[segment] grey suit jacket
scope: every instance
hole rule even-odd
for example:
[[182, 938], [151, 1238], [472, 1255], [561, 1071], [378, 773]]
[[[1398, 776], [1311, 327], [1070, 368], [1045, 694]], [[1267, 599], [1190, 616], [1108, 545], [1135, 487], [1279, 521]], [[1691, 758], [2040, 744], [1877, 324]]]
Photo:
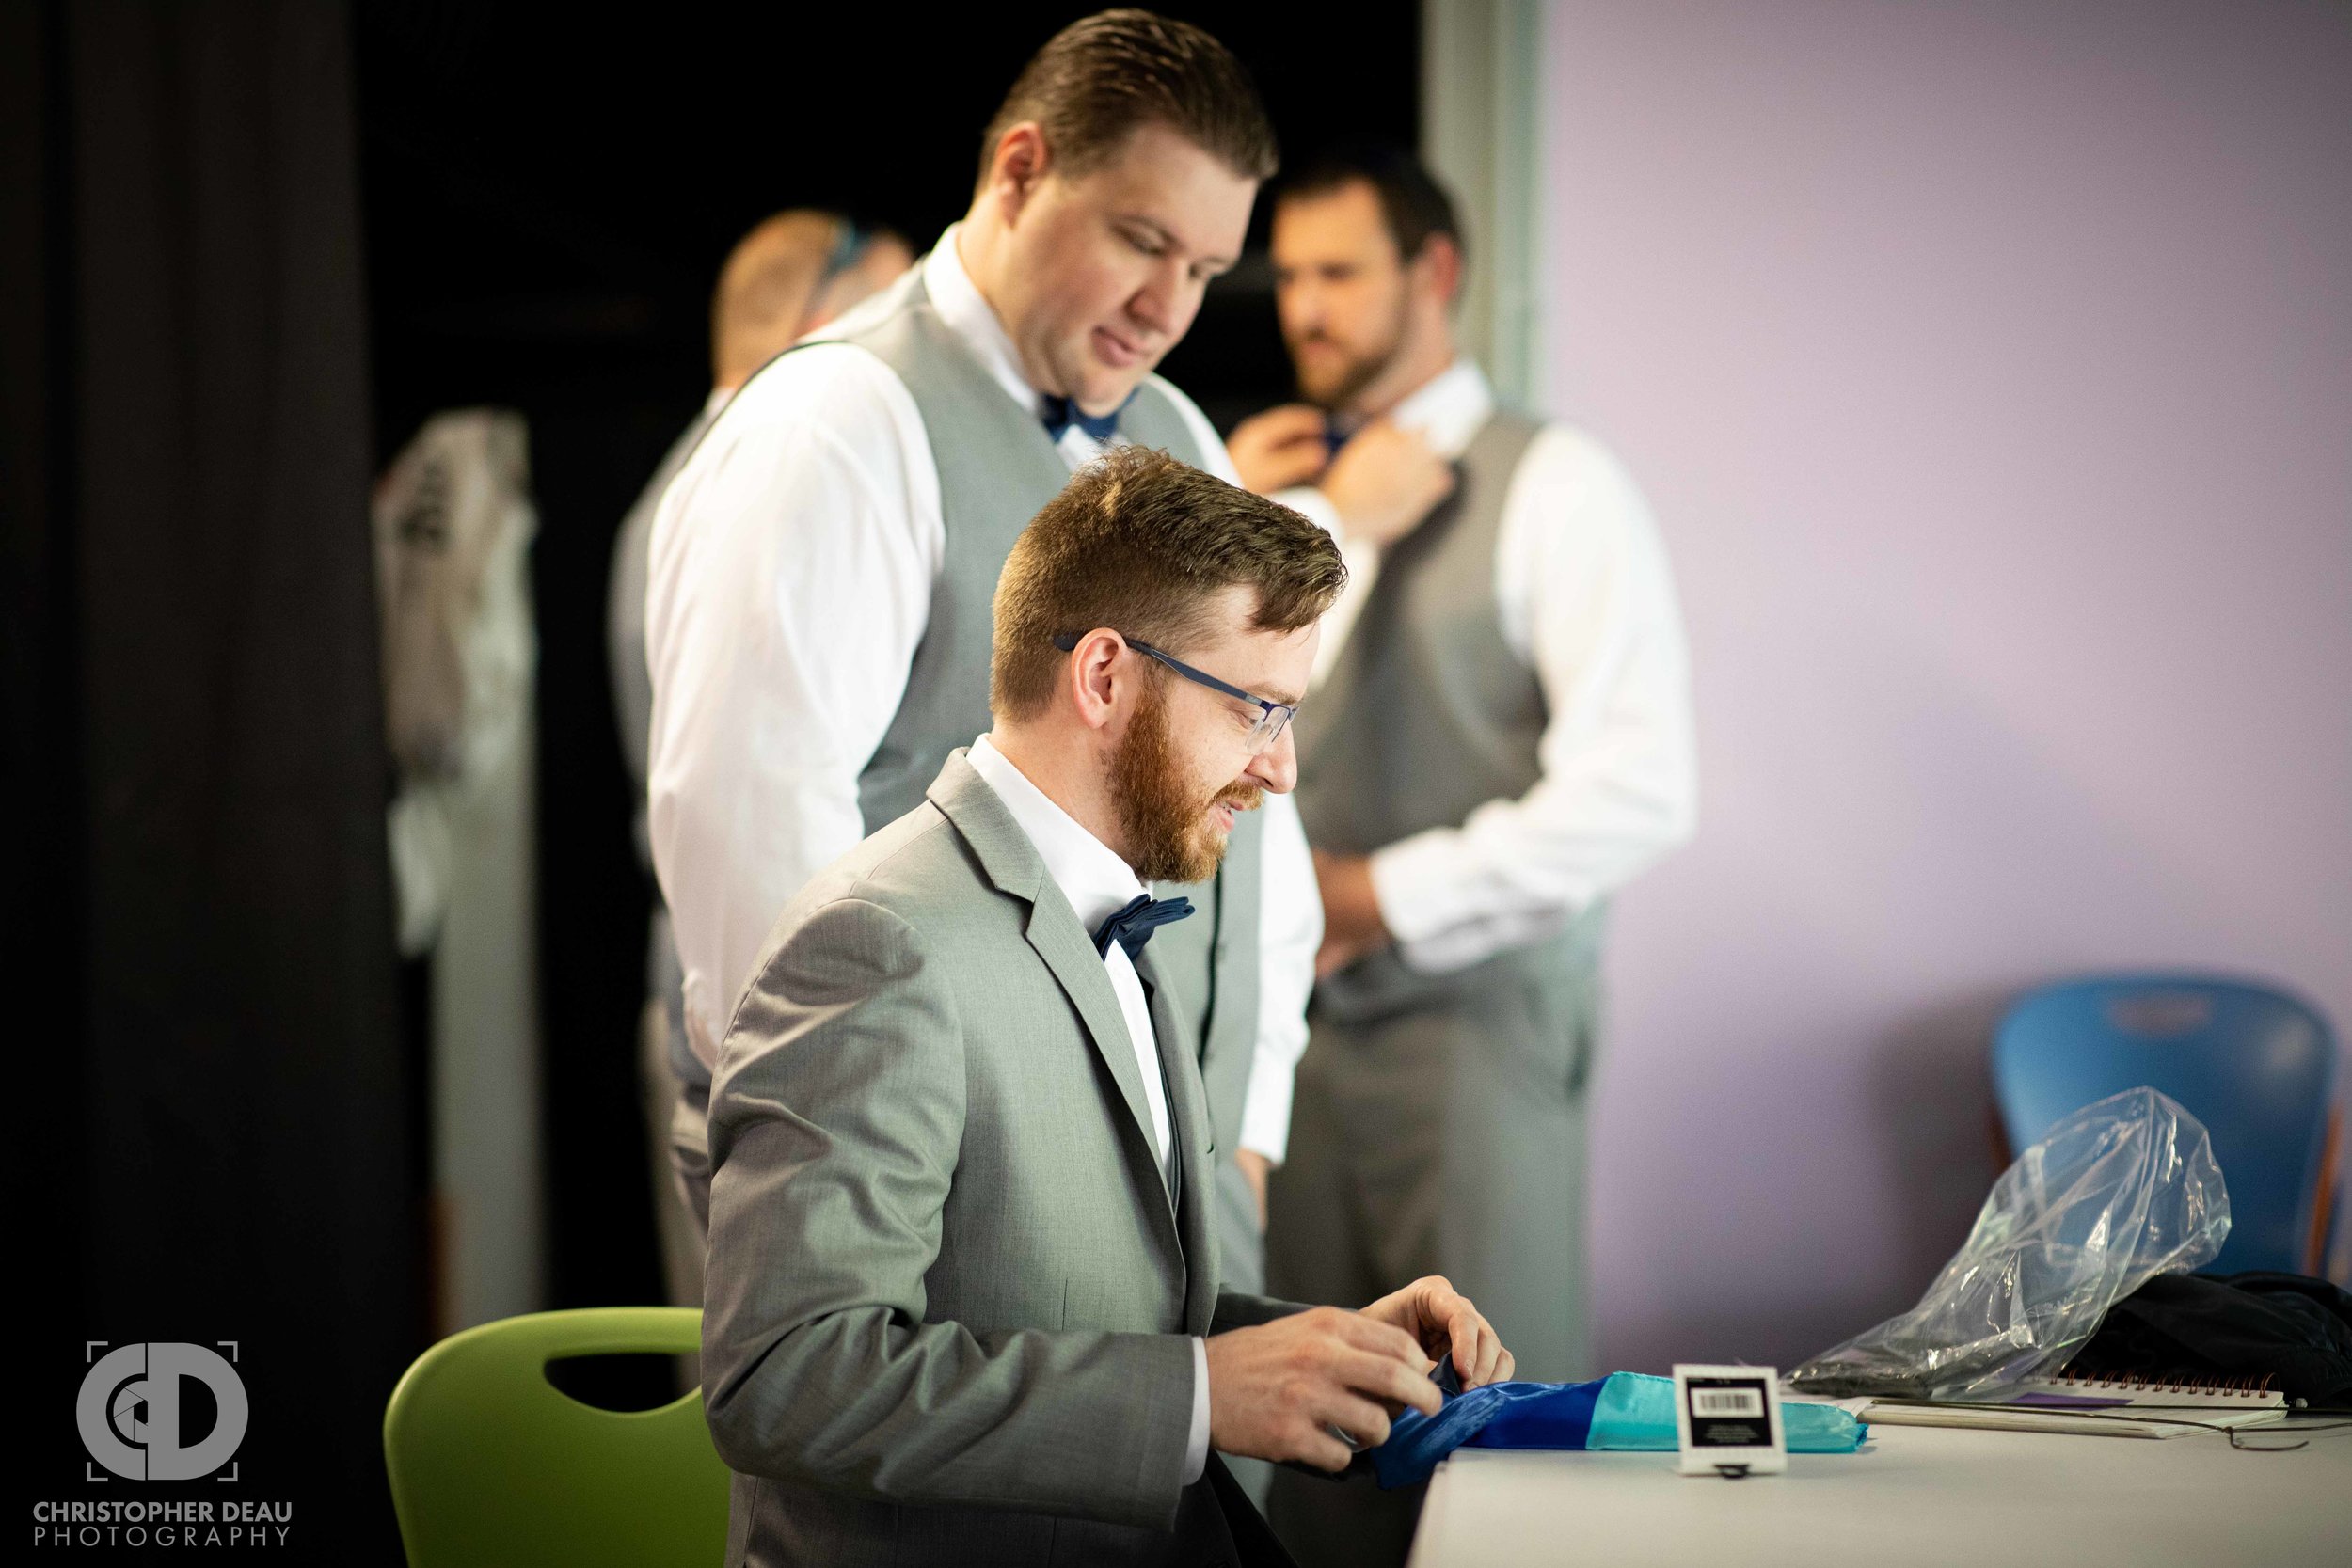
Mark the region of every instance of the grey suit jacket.
[[1228, 1560], [1257, 1521], [1232, 1519], [1225, 1485], [1179, 1486], [1194, 1394], [1191, 1336], [1268, 1320], [1295, 1307], [1218, 1291], [1214, 1234], [1213, 1136], [1188, 1026], [1143, 953], [1179, 1164], [1174, 1198], [1153, 1157], [1142, 1084], [1118, 1001], [1091, 941], [1010, 814], [958, 751], [918, 806], [814, 879], [783, 913], [724, 1040], [709, 1114], [713, 1176], [703, 1361], [707, 1415], [720, 1452], [735, 1471], [729, 1563], [1201, 1563]]

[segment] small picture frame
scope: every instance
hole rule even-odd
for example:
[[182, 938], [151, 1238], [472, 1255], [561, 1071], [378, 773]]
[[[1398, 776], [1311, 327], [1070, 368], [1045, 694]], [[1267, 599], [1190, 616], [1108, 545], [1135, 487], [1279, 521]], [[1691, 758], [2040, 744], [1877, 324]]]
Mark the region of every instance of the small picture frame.
[[1680, 1474], [1741, 1479], [1749, 1476], [1786, 1473], [1788, 1459], [1776, 1370], [1740, 1365], [1677, 1364], [1673, 1370]]

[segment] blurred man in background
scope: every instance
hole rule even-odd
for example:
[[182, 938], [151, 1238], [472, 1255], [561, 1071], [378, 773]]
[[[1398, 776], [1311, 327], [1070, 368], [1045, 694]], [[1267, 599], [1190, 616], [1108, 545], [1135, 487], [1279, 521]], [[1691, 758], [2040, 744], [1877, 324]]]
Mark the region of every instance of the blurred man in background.
[[[654, 515], [661, 495], [727, 400], [767, 360], [887, 284], [914, 261], [906, 242], [887, 230], [867, 230], [841, 214], [792, 209], [766, 218], [739, 242], [723, 267], [711, 308], [712, 388], [700, 414], [674, 442], [623, 522], [614, 545], [607, 611], [612, 680], [623, 753], [636, 784], [638, 853], [649, 873], [653, 867], [644, 809], [652, 692], [645, 655], [644, 616], [648, 554]], [[673, 1165], [672, 1131], [682, 1080], [699, 1070], [686, 1043], [679, 967], [666, 907], [657, 892], [649, 933], [641, 1068], [651, 1143], [656, 1212], [668, 1296], [675, 1305], [700, 1304], [705, 1221], [698, 1188], [681, 1181]]]
[[[651, 841], [684, 969], [685, 1025], [696, 1072], [680, 1098], [678, 1159], [707, 1186], [689, 1142], [730, 1015], [779, 912], [809, 877], [916, 805], [950, 753], [987, 729], [992, 596], [1013, 540], [1077, 468], [1122, 440], [1160, 449], [1230, 482], [1236, 477], [1212, 427], [1192, 402], [1152, 371], [1190, 327], [1209, 280], [1238, 260], [1258, 186], [1276, 167], [1274, 133], [1245, 70], [1201, 29], [1138, 10], [1111, 10], [1072, 24], [1031, 58], [986, 129], [969, 213], [891, 290], [761, 371], [723, 410], [664, 497], [656, 527], [647, 610], [653, 688]], [[1222, 1280], [1234, 1290], [1259, 1288], [1264, 1170], [1282, 1154], [1321, 921], [1306, 839], [1286, 795], [1245, 816], [1214, 879], [1174, 889], [1200, 912], [1158, 938], [1164, 968], [1196, 1024], [1215, 1134]]]
[[[1588, 435], [1499, 408], [1482, 372], [1455, 348], [1450, 314], [1462, 278], [1463, 242], [1450, 199], [1409, 155], [1371, 148], [1326, 159], [1278, 195], [1272, 242], [1280, 321], [1306, 403], [1263, 414], [1235, 430], [1231, 451], [1246, 483], [1323, 520], [1342, 540], [1351, 582], [1327, 624], [1315, 687], [1299, 718], [1300, 806], [1313, 847], [1327, 918], [1308, 1053], [1299, 1069], [1290, 1160], [1274, 1180], [1269, 1270], [1276, 1292], [1318, 1303], [1368, 1299], [1421, 1275], [1443, 1275], [1512, 1330], [1520, 1376], [1555, 1382], [1590, 1376], [1586, 1324], [1584, 1097], [1597, 1042], [1598, 958], [1605, 899], [1692, 832], [1696, 783], [1684, 641], [1665, 553], [1640, 494], [1621, 466]], [[1272, 1520], [1303, 1562], [1402, 1562], [1419, 1497], [1278, 1475]]]

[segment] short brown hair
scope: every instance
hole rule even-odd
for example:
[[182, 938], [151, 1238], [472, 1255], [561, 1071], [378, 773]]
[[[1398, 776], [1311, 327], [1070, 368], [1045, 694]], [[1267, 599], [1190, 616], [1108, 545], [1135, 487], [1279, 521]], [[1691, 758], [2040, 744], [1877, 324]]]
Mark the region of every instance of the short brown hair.
[[1211, 600], [1220, 590], [1240, 584], [1255, 588], [1259, 598], [1249, 622], [1254, 629], [1291, 632], [1311, 624], [1328, 609], [1346, 580], [1338, 546], [1327, 531], [1296, 512], [1192, 467], [1162, 451], [1127, 444], [1080, 469], [1030, 523], [1009, 553], [994, 595], [991, 706], [999, 719], [1031, 717], [1048, 705], [1066, 656], [1053, 639], [1106, 627], [1179, 654], [1212, 631]]
[[1040, 124], [1052, 157], [1065, 173], [1081, 174], [1107, 161], [1136, 129], [1147, 123], [1164, 123], [1245, 177], [1264, 182], [1279, 166], [1275, 133], [1250, 75], [1230, 50], [1201, 28], [1137, 8], [1105, 10], [1072, 24], [1049, 40], [1026, 64], [984, 132], [977, 179], [985, 186], [999, 140], [1014, 125], [1030, 119]]
[[1359, 182], [1369, 186], [1377, 199], [1385, 225], [1403, 261], [1409, 262], [1418, 258], [1433, 236], [1443, 235], [1467, 258], [1460, 224], [1451, 196], [1416, 155], [1392, 144], [1378, 142], [1345, 143], [1322, 151], [1283, 182], [1275, 195], [1276, 205], [1294, 199], [1328, 196]]

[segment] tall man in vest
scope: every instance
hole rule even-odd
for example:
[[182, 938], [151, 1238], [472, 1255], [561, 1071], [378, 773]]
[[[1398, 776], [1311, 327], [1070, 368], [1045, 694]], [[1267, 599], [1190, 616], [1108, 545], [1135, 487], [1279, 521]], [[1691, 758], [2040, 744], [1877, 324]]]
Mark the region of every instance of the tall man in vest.
[[[1279, 193], [1272, 233], [1279, 315], [1308, 405], [1275, 410], [1236, 429], [1232, 449], [1247, 482], [1321, 519], [1341, 537], [1352, 581], [1327, 624], [1316, 689], [1301, 716], [1299, 802], [1315, 852], [1327, 917], [1309, 1051], [1299, 1069], [1290, 1159], [1275, 1180], [1269, 1272], [1277, 1292], [1312, 1302], [1365, 1299], [1420, 1275], [1443, 1274], [1510, 1330], [1520, 1375], [1548, 1381], [1588, 1377], [1584, 1097], [1596, 1050], [1597, 966], [1605, 899], [1692, 832], [1695, 787], [1685, 648], [1666, 557], [1641, 497], [1622, 467], [1588, 435], [1499, 409], [1479, 369], [1457, 353], [1450, 321], [1464, 253], [1451, 201], [1406, 154], [1367, 149], [1324, 161]], [[1417, 1497], [1312, 1483], [1277, 1476], [1272, 1518], [1301, 1561], [1402, 1561]]]
[[[1230, 481], [1234, 472], [1206, 418], [1152, 369], [1191, 325], [1208, 281], [1238, 259], [1258, 185], [1276, 166], [1274, 134], [1245, 70], [1200, 29], [1134, 9], [1074, 22], [1032, 57], [988, 127], [971, 209], [898, 284], [755, 374], [723, 411], [665, 496], [655, 528], [646, 627], [655, 690], [648, 810], [654, 855], [683, 964], [687, 1034], [703, 1073], [683, 1091], [677, 1157], [690, 1180], [707, 1190], [707, 1155], [691, 1132], [707, 1107], [707, 1069], [772, 920], [809, 876], [920, 801], [948, 754], [987, 729], [992, 592], [1015, 538], [1075, 468], [1120, 441], [1157, 448]], [[1259, 1286], [1265, 1166], [1281, 1157], [1321, 918], [1306, 842], [1287, 796], [1245, 817], [1216, 875], [1182, 892], [1201, 913], [1163, 938], [1162, 964], [1193, 1016], [1219, 1154], [1216, 1180], [1228, 1282]]]

